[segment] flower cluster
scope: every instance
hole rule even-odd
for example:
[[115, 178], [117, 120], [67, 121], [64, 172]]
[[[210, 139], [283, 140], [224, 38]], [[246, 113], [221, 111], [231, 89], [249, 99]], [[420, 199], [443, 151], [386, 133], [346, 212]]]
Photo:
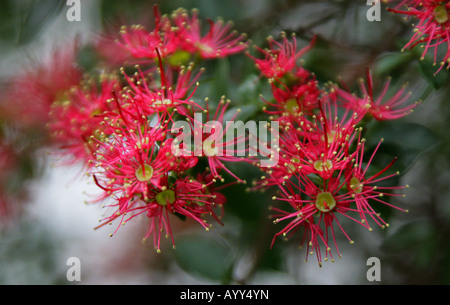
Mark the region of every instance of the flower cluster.
[[91, 137], [93, 136], [99, 138], [104, 130], [101, 124], [103, 119], [100, 115], [115, 108], [113, 104], [107, 102], [113, 97], [114, 90], [119, 90], [120, 86], [118, 79], [112, 75], [102, 75], [96, 79], [92, 78], [73, 87], [64, 95], [64, 98], [55, 100], [51, 107], [49, 114], [51, 118], [47, 125], [48, 130], [52, 131], [52, 139], [64, 156], [73, 158], [68, 162], [89, 162], [95, 149], [95, 143]]
[[75, 64], [78, 50], [78, 46], [76, 42], [74, 44], [55, 50], [49, 58], [45, 58], [42, 62], [35, 62], [31, 65], [27, 65], [22, 73], [17, 73], [13, 78], [8, 81], [7, 88], [2, 97], [5, 102], [1, 110], [2, 114], [17, 125], [26, 128], [40, 128], [43, 122], [49, 122], [49, 114], [51, 106], [55, 100], [63, 98], [64, 94], [73, 86], [77, 85], [82, 79], [82, 70]]
[[279, 147], [273, 147], [280, 155], [278, 164], [268, 168], [261, 168], [264, 173], [260, 181], [255, 181], [255, 189], [275, 187], [276, 194], [272, 199], [286, 205], [286, 207], [271, 206], [275, 223], [288, 222], [274, 237], [272, 246], [278, 236], [290, 237], [297, 234], [302, 236], [301, 243], [305, 244], [310, 254], [315, 253], [320, 265], [323, 259], [333, 259], [332, 246], [336, 249], [337, 255], [341, 256], [337, 243], [336, 231], [341, 231], [348, 240], [353, 243], [343, 227], [342, 218], [354, 221], [371, 230], [371, 221], [384, 228], [388, 225], [376, 210], [374, 206], [379, 203], [400, 209], [389, 203], [388, 197], [403, 196], [394, 191], [405, 187], [393, 187], [383, 182], [399, 173], [390, 171], [395, 159], [384, 168], [378, 171], [373, 168], [372, 161], [382, 141], [370, 153], [366, 146], [363, 131], [367, 122], [371, 117], [380, 120], [396, 119], [409, 113], [416, 104], [408, 105], [409, 95], [402, 89], [389, 98], [385, 98], [390, 82], [386, 82], [378, 96], [374, 98], [372, 77], [368, 72], [368, 86], [362, 80], [360, 96], [332, 84], [324, 89], [320, 88], [313, 74], [300, 66], [297, 59], [304, 53], [305, 49], [297, 51], [295, 35], [290, 41], [283, 32], [281, 43], [276, 43], [270, 38], [270, 48], [262, 52], [266, 58], [253, 60], [263, 76], [268, 77], [272, 92], [271, 100], [263, 99], [266, 104], [263, 110], [281, 125]]
[[[279, 237], [300, 237], [300, 243], [306, 245], [307, 253], [315, 254], [319, 263], [341, 255], [338, 245], [338, 233], [354, 243], [345, 228], [348, 220], [371, 230], [374, 224], [383, 228], [389, 225], [378, 211], [379, 205], [405, 211], [391, 202], [393, 197], [404, 196], [401, 192], [406, 186], [394, 186], [388, 181], [399, 174], [394, 169], [395, 158], [377, 169], [376, 155], [383, 141], [371, 146], [366, 144], [368, 122], [399, 119], [412, 112], [418, 103], [410, 103], [411, 94], [403, 87], [394, 92], [389, 79], [378, 88], [370, 72], [360, 81], [358, 92], [352, 92], [342, 85], [331, 83], [321, 85], [314, 73], [301, 65], [301, 58], [315, 46], [316, 36], [303, 48], [299, 48], [297, 36], [282, 32], [279, 40], [269, 36], [266, 48], [255, 46], [256, 56], [247, 51], [244, 57], [254, 63], [260, 79], [267, 80], [270, 98], [261, 96], [263, 112], [253, 114], [270, 120], [266, 127], [279, 128], [270, 144], [262, 138], [257, 144], [246, 144], [255, 134], [251, 132], [234, 135], [234, 122], [241, 110], [230, 111], [230, 100], [223, 96], [214, 100], [199, 94], [200, 81], [205, 71], [201, 63], [245, 52], [248, 46], [245, 35], [232, 30], [232, 23], [208, 20], [203, 25], [197, 10], [177, 9], [167, 16], [154, 6], [154, 23], [149, 29], [141, 25], [122, 26], [116, 35], [103, 37], [92, 43], [102, 59], [92, 70], [76, 65], [80, 49], [77, 44], [54, 53], [52, 58], [12, 80], [4, 97], [12, 107], [1, 109], [1, 124], [6, 117], [17, 118], [21, 125], [45, 127], [52, 146], [71, 162], [81, 163], [100, 192], [91, 202], [103, 205], [105, 212], [96, 228], [116, 224], [111, 237], [124, 225], [138, 217], [147, 221], [144, 240], [151, 239], [157, 253], [163, 248], [162, 238], [167, 237], [175, 248], [174, 220], [187, 220], [208, 231], [215, 222], [221, 224], [227, 199], [220, 189], [235, 183], [247, 183], [229, 164], [235, 161], [258, 166], [263, 172], [261, 179], [254, 182], [254, 189], [275, 191], [273, 199], [277, 204], [270, 207], [275, 224], [285, 224], [273, 238], [271, 247]], [[398, 7], [391, 10], [419, 18], [418, 30], [406, 47], [425, 43], [424, 55], [429, 50], [448, 43], [448, 3], [441, 1], [404, 1], [400, 3], [409, 7], [407, 13]], [[3, 182], [18, 162], [14, 151], [4, 139], [2, 128], [0, 136], [0, 214], [5, 210]], [[260, 156], [270, 157], [273, 161], [263, 165]], [[448, 63], [450, 54], [448, 50], [441, 65]]]
[[[122, 51], [110, 62], [118, 63], [123, 60], [120, 69], [105, 70], [98, 74], [89, 75], [69, 90], [52, 104], [50, 114], [52, 119], [47, 126], [60, 150], [65, 155], [84, 164], [101, 193], [93, 202], [102, 204], [108, 211], [100, 221], [99, 227], [117, 222], [117, 229], [139, 215], [148, 218], [148, 227], [144, 239], [152, 238], [157, 253], [161, 251], [161, 237], [170, 237], [175, 248], [171, 223], [173, 216], [193, 220], [207, 230], [211, 227], [208, 216], [220, 224], [226, 198], [220, 192], [217, 183], [225, 181], [224, 173], [245, 183], [226, 167], [226, 163], [242, 161], [242, 157], [226, 156], [217, 152], [229, 144], [220, 140], [227, 130], [218, 130], [212, 121], [222, 125], [230, 101], [223, 97], [220, 101], [212, 102], [206, 97], [198, 98], [195, 92], [204, 69], [198, 66], [202, 60], [228, 56], [243, 51], [246, 47], [244, 37], [230, 30], [230, 24], [209, 21], [209, 30], [206, 35], [202, 35], [197, 10], [190, 15], [187, 11], [179, 9], [170, 16], [162, 16], [155, 6], [155, 26], [150, 32], [141, 26], [123, 27], [116, 45]], [[196, 144], [190, 146], [184, 136], [195, 133]], [[129, 63], [129, 58], [136, 58], [140, 63]], [[200, 158], [206, 159], [206, 167], [198, 162]], [[180, 129], [175, 122], [184, 122]], [[198, 114], [206, 116], [206, 123]]]
[[209, 29], [206, 34], [202, 33], [202, 25], [199, 19], [197, 10], [192, 10], [191, 14], [186, 10], [181, 8], [175, 11], [169, 16], [160, 14], [155, 6], [155, 23], [154, 28], [150, 31], [141, 25], [134, 25], [130, 27], [123, 26], [120, 33], [119, 43], [130, 52], [131, 56], [136, 59], [140, 59], [145, 61], [157, 59], [158, 56], [156, 48], [162, 57], [175, 67], [186, 63], [195, 58], [208, 59], [223, 57], [242, 52], [246, 49], [247, 45], [244, 41], [245, 35], [238, 35], [235, 31], [231, 31], [232, 23], [225, 23], [221, 20], [214, 22], [208, 18]]
[[[405, 15], [409, 18], [413, 19], [414, 33], [408, 42], [405, 44], [404, 49], [409, 48], [413, 48], [419, 45], [423, 48], [421, 59], [423, 60], [428, 52], [433, 52], [434, 64], [440, 64], [438, 72], [446, 65], [448, 70], [450, 62], [450, 20], [449, 16], [450, 8], [450, 2], [437, 0], [403, 0], [393, 8], [388, 8], [388, 10], [394, 13]], [[444, 52], [442, 56], [438, 55], [440, 51]]]

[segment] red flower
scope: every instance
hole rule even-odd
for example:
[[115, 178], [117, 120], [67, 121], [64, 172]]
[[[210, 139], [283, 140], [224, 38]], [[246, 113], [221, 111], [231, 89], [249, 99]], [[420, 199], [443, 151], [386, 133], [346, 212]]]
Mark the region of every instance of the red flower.
[[[206, 158], [209, 166], [208, 168], [214, 178], [220, 179], [224, 179], [221, 173], [226, 172], [238, 181], [245, 183], [245, 181], [241, 179], [228, 168], [226, 163], [231, 162], [246, 162], [250, 160], [248, 153], [249, 149], [245, 146], [248, 136], [240, 134], [229, 136], [228, 131], [231, 126], [228, 122], [233, 122], [240, 111], [238, 108], [234, 115], [225, 122], [225, 117], [230, 100], [226, 100], [223, 95], [215, 110], [210, 109], [209, 103], [209, 99], [205, 99], [206, 103], [205, 110], [197, 105], [191, 108], [189, 113], [186, 116], [190, 122], [189, 126], [191, 130], [182, 132], [187, 133], [193, 137], [194, 143], [189, 147], [182, 147], [178, 146], [179, 152], [190, 155]], [[206, 113], [206, 120], [203, 120], [203, 113]], [[244, 148], [240, 149], [241, 145], [237, 145], [243, 143]]]
[[121, 95], [121, 99], [123, 104], [129, 105], [129, 113], [134, 114], [138, 117], [144, 115], [151, 115], [158, 112], [171, 112], [175, 110], [184, 115], [187, 114], [186, 106], [198, 105], [191, 100], [197, 87], [197, 81], [201, 72], [193, 77], [192, 74], [193, 69], [192, 66], [182, 67], [175, 73], [169, 69], [172, 74], [166, 74], [161, 63], [160, 68], [161, 83], [157, 84], [152, 79], [148, 80], [141, 70], [131, 77], [125, 74], [124, 70], [121, 69], [122, 73], [127, 81], [128, 86]]
[[264, 100], [267, 105], [271, 107], [272, 111], [266, 109], [266, 113], [273, 115], [295, 117], [305, 114], [312, 114], [313, 110], [317, 109], [319, 99], [322, 92], [318, 86], [317, 82], [310, 72], [300, 67], [296, 72], [292, 80], [290, 80], [291, 84], [287, 84], [281, 81], [272, 81], [271, 83], [272, 93], [275, 100], [273, 103], [266, 100]]
[[9, 120], [13, 120], [15, 124], [26, 126], [42, 126], [42, 122], [47, 122], [51, 106], [55, 100], [62, 98], [71, 87], [78, 85], [82, 78], [82, 71], [76, 66], [76, 58], [78, 49], [76, 44], [56, 50], [49, 58], [42, 62], [31, 66], [18, 73], [9, 83], [3, 99], [6, 103], [2, 110], [5, 111], [4, 116]]
[[78, 86], [69, 91], [65, 99], [57, 101], [53, 104], [50, 114], [51, 119], [47, 125], [49, 130], [52, 134], [54, 143], [63, 153], [72, 157], [73, 161], [82, 161], [86, 162], [90, 159], [97, 143], [90, 137], [95, 137], [100, 138], [107, 128], [103, 123], [103, 118], [101, 115], [106, 111], [111, 111], [116, 107], [110, 100], [115, 96], [111, 93], [119, 89], [119, 84], [117, 79], [102, 75], [98, 85], [94, 79], [89, 80], [87, 84]]
[[134, 25], [130, 27], [122, 26], [120, 33], [121, 36], [118, 42], [122, 47], [129, 51], [134, 58], [150, 60], [159, 58], [156, 49], [164, 59], [175, 52], [181, 42], [176, 29], [172, 26], [170, 18], [166, 16], [161, 16], [156, 5], [154, 9], [155, 24], [154, 29], [149, 32], [141, 25]]
[[181, 48], [186, 51], [199, 54], [200, 57], [204, 59], [209, 59], [227, 56], [242, 52], [247, 48], [247, 44], [244, 43], [245, 35], [238, 35], [235, 31], [231, 31], [232, 23], [224, 23], [221, 19], [215, 22], [209, 19], [207, 19], [209, 26], [208, 32], [204, 35], [202, 33], [201, 23], [198, 17], [198, 11], [193, 9], [191, 18], [185, 9], [178, 9], [172, 16], [175, 23], [179, 30], [180, 37], [183, 37]]
[[[367, 173], [381, 142], [376, 147], [369, 160], [364, 160], [364, 140], [359, 137], [353, 154], [344, 159], [342, 166], [336, 167], [330, 175], [324, 176], [319, 173], [314, 175], [307, 171], [300, 170], [293, 173], [293, 179], [286, 179], [278, 182], [278, 195], [272, 198], [289, 204], [290, 209], [271, 207], [276, 212], [273, 216], [276, 224], [283, 221], [290, 221], [287, 225], [273, 237], [272, 246], [276, 238], [281, 235], [288, 237], [302, 229], [299, 234], [303, 234], [302, 243], [307, 243], [309, 249], [312, 255], [315, 250], [319, 265], [322, 261], [321, 244], [325, 246], [326, 252], [325, 259], [332, 257], [330, 245], [332, 241], [339, 256], [340, 256], [335, 234], [336, 226], [352, 244], [353, 242], [347, 234], [339, 219], [341, 217], [346, 217], [368, 229], [372, 230], [368, 220], [372, 219], [383, 228], [388, 225], [381, 217], [374, 207], [377, 202], [402, 211], [404, 210], [382, 199], [386, 196], [405, 196], [392, 192], [406, 187], [384, 186], [379, 184], [399, 173], [383, 175], [391, 167], [395, 160], [380, 171], [371, 175]], [[354, 213], [359, 216], [360, 220], [352, 215]]]
[[140, 215], [144, 215], [149, 219], [147, 231], [143, 239], [144, 241], [152, 236], [155, 249], [159, 254], [161, 243], [161, 237], [163, 233], [170, 237], [174, 248], [175, 242], [170, 223], [170, 219], [171, 215], [189, 218], [194, 220], [207, 230], [212, 226], [206, 222], [205, 217], [212, 215], [218, 221], [214, 211], [216, 195], [210, 194], [207, 190], [209, 185], [199, 182], [188, 177], [181, 179], [177, 179], [174, 183], [169, 183], [168, 174], [164, 173], [160, 186], [150, 185], [148, 191], [147, 198], [135, 197], [122, 197], [117, 199], [114, 204], [107, 206], [114, 209], [111, 215], [101, 220], [102, 223], [97, 228], [101, 227], [106, 224], [110, 224], [115, 220], [120, 219], [119, 225], [113, 234], [117, 232], [120, 226], [132, 219]]
[[377, 96], [374, 96], [374, 89], [372, 76], [369, 70], [367, 70], [367, 89], [363, 80], [361, 80], [360, 89], [363, 96], [360, 98], [340, 88], [335, 88], [340, 97], [341, 105], [347, 108], [357, 111], [363, 111], [367, 109], [369, 114], [377, 120], [381, 121], [384, 120], [391, 120], [398, 119], [407, 115], [410, 114], [419, 102], [413, 103], [414, 104], [409, 103], [411, 92], [406, 92], [406, 87], [404, 86], [394, 94], [388, 98], [386, 98], [390, 85], [390, 79], [386, 80], [380, 92]]
[[197, 10], [192, 10], [192, 16], [190, 17], [186, 10], [182, 9], [177, 10], [169, 17], [165, 15], [161, 16], [156, 5], [154, 11], [155, 17], [155, 26], [154, 30], [150, 31], [145, 30], [143, 26], [135, 25], [130, 28], [123, 27], [120, 32], [121, 36], [119, 44], [129, 51], [133, 57], [137, 58], [152, 59], [156, 59], [158, 56], [156, 49], [158, 49], [162, 58], [167, 58], [170, 65], [177, 66], [187, 63], [190, 59], [192, 54], [197, 54], [204, 59], [208, 59], [224, 57], [244, 51], [248, 45], [244, 41], [246, 35], [238, 35], [235, 31], [231, 31], [232, 23], [224, 24], [221, 20], [214, 22], [208, 19], [209, 27], [209, 31], [203, 36]]
[[164, 115], [158, 119], [154, 127], [150, 127], [149, 121], [112, 121], [113, 133], [104, 139], [98, 140], [99, 144], [97, 149], [94, 153], [95, 158], [92, 162], [94, 163], [94, 174], [100, 186], [110, 194], [115, 193], [123, 194], [129, 197], [139, 194], [145, 199], [148, 197], [149, 185], [160, 186], [160, 181], [164, 174], [179, 167], [176, 157], [171, 154], [171, 149], [169, 139], [165, 139], [168, 133]]
[[[105, 138], [98, 141], [98, 145], [90, 172], [93, 176], [95, 182], [103, 192], [95, 201], [103, 201], [109, 198], [113, 200], [113, 204], [107, 204], [115, 210], [111, 215], [105, 218], [100, 226], [120, 218], [120, 222], [124, 223], [143, 213], [150, 219], [149, 228], [145, 238], [154, 235], [155, 247], [159, 251], [162, 230], [172, 237], [169, 221], [169, 214], [176, 214], [191, 218], [198, 222], [208, 230], [209, 226], [204, 221], [202, 216], [213, 214], [216, 195], [208, 192], [207, 187], [216, 181], [202, 183], [186, 177], [182, 179], [177, 178], [187, 170], [195, 166], [197, 162], [197, 157], [181, 156], [174, 156], [171, 151], [172, 138], [168, 138], [167, 121], [165, 114], [158, 118], [158, 122], [151, 128], [150, 121], [124, 120], [120, 115], [110, 121], [113, 132]], [[173, 178], [178, 179], [172, 183]]]
[[[276, 238], [281, 235], [288, 238], [302, 228], [304, 229], [302, 243], [308, 243], [308, 249], [316, 250], [316, 256], [320, 265], [322, 261], [322, 257], [320, 243], [323, 243], [325, 247], [325, 261], [328, 257], [333, 258], [331, 251], [330, 242], [333, 242], [338, 255], [341, 256], [337, 243], [335, 233], [335, 227], [336, 225], [351, 243], [353, 242], [345, 231], [340, 222], [338, 216], [343, 216], [359, 222], [347, 214], [350, 211], [354, 211], [350, 207], [350, 201], [344, 196], [340, 194], [343, 184], [338, 182], [342, 176], [342, 170], [336, 177], [322, 180], [322, 184], [317, 186], [317, 182], [312, 180], [310, 176], [302, 174], [295, 174], [296, 182], [289, 180], [279, 186], [280, 192], [279, 196], [274, 196], [273, 199], [285, 202], [289, 204], [293, 211], [287, 211], [274, 207], [270, 208], [278, 213], [273, 215], [275, 219], [274, 224], [287, 220], [290, 221], [282, 230], [275, 234], [272, 243], [272, 247]], [[368, 225], [361, 223], [364, 227]]]
[[[424, 46], [421, 58], [423, 60], [428, 52], [433, 52], [434, 63], [440, 63], [440, 67], [436, 73], [439, 72], [447, 63], [447, 69], [450, 62], [450, 17], [449, 19], [450, 4], [448, 1], [428, 0], [405, 0], [394, 8], [387, 8], [392, 12], [405, 15], [414, 18], [414, 34], [404, 48], [413, 48], [418, 45]], [[444, 46], [445, 53], [441, 59], [438, 59], [438, 47]], [[401, 9], [404, 5], [407, 9]]]
[[345, 174], [347, 183], [348, 195], [353, 198], [360, 215], [361, 219], [364, 223], [368, 223], [367, 219], [367, 215], [380, 226], [384, 228], [388, 225], [374, 209], [372, 206], [371, 202], [377, 202], [404, 212], [408, 212], [382, 199], [390, 196], [391, 197], [405, 196], [405, 195], [391, 192], [394, 191], [403, 189], [409, 186], [380, 186], [378, 184], [390, 178], [397, 176], [398, 172], [393, 173], [383, 176], [391, 167], [396, 160], [396, 158], [383, 169], [373, 174], [369, 174], [369, 168], [374, 157], [383, 140], [381, 140], [374, 150], [370, 158], [365, 165], [363, 165], [364, 155], [364, 145], [365, 141], [360, 141], [361, 145], [357, 152], [355, 164], [347, 169]]
[[[290, 120], [282, 131], [280, 138], [280, 149], [279, 153], [280, 157], [277, 165], [267, 170], [271, 175], [265, 178], [263, 185], [272, 185], [277, 184], [284, 180], [290, 179], [296, 172], [301, 173], [306, 175], [313, 174], [326, 179], [330, 178], [336, 170], [340, 170], [344, 168], [350, 158], [354, 157], [354, 152], [350, 152], [351, 145], [355, 141], [360, 130], [357, 126], [364, 116], [366, 112], [362, 112], [356, 113], [344, 108], [344, 111], [338, 107], [336, 96], [333, 92], [324, 95], [318, 103], [319, 113], [311, 116], [307, 116], [302, 114]], [[368, 108], [362, 108], [366, 111]]]
[[270, 79], [271, 78], [279, 79], [296, 68], [298, 59], [311, 49], [315, 42], [315, 37], [309, 45], [297, 52], [297, 42], [295, 36], [292, 37], [292, 41], [288, 40], [285, 33], [281, 33], [282, 43], [275, 41], [271, 35], [268, 39], [269, 47], [268, 49], [263, 49], [259, 47], [255, 47], [259, 52], [263, 54], [264, 58], [259, 59], [249, 55], [254, 61], [256, 66], [263, 76]]

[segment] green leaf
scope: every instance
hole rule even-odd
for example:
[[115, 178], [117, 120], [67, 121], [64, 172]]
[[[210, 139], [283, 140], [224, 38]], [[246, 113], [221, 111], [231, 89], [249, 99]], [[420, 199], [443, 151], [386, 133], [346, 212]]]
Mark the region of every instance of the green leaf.
[[409, 122], [387, 121], [376, 123], [367, 133], [367, 143], [372, 145], [377, 144], [380, 138], [384, 138], [384, 143], [388, 143], [403, 147], [406, 149], [421, 152], [429, 149], [437, 143], [439, 139], [435, 133], [425, 126], [417, 123]]
[[77, 63], [80, 68], [84, 71], [91, 71], [95, 69], [97, 64], [99, 60], [99, 57], [95, 49], [91, 46], [86, 46], [81, 49], [77, 55]]
[[[248, 224], [253, 223], [257, 223], [268, 212], [268, 207], [271, 202], [271, 195], [270, 195], [264, 191], [249, 191], [253, 181], [259, 180], [262, 174], [261, 170], [253, 165], [240, 162], [228, 162], [227, 167], [240, 178], [246, 180], [247, 184], [240, 183], [228, 186], [221, 191], [227, 198], [226, 208], [227, 210], [227, 215], [232, 215], [237, 217], [244, 222]], [[250, 234], [255, 230], [259, 229], [250, 225], [244, 230]], [[229, 182], [234, 180], [232, 177]]]
[[18, 9], [19, 11], [19, 17], [20, 29], [17, 41], [20, 44], [27, 43], [32, 39], [42, 30], [44, 26], [48, 23], [60, 13], [65, 7], [65, 1], [52, 0], [34, 1], [29, 1], [25, 4], [21, 3]]
[[0, 1], [0, 17], [2, 21], [0, 25], [0, 40], [3, 41], [12, 42], [14, 39], [18, 28], [17, 26], [18, 22], [16, 14], [12, 14], [14, 6], [13, 1], [9, 0]]
[[[252, 118], [255, 113], [259, 111], [259, 108], [255, 105], [242, 105], [242, 106], [230, 108], [224, 115], [223, 122], [229, 121], [234, 117], [235, 117], [234, 121], [242, 121], [245, 123], [250, 119]], [[237, 115], [235, 114], [238, 113]]]
[[424, 60], [419, 61], [419, 68], [422, 74], [427, 80], [430, 84], [432, 84], [435, 89], [438, 89], [442, 87], [447, 83], [448, 79], [448, 74], [443, 71], [439, 73], [435, 74], [438, 68], [437, 66], [432, 64], [433, 63], [429, 60], [426, 59]]
[[230, 66], [228, 58], [219, 59], [215, 62], [214, 71], [214, 76], [213, 74], [214, 79], [211, 85], [212, 92], [210, 98], [214, 99], [219, 100], [222, 95], [228, 96], [230, 85]]
[[428, 220], [416, 220], [405, 224], [399, 228], [396, 232], [386, 238], [382, 246], [382, 249], [387, 252], [402, 256], [407, 255], [407, 259], [418, 268], [425, 269], [429, 267], [434, 258], [439, 245], [437, 238], [438, 235], [433, 225]]
[[313, 49], [312, 49], [302, 57], [305, 63], [304, 67], [308, 70], [314, 73], [318, 81], [326, 83], [330, 80], [336, 82], [338, 79], [334, 72], [343, 61], [342, 59], [336, 58], [340, 55], [332, 51], [332, 49], [325, 41], [325, 43], [318, 39]]
[[178, 239], [176, 245], [175, 258], [180, 267], [191, 275], [212, 280], [226, 282], [230, 275], [230, 271], [233, 265], [234, 259], [234, 254], [231, 247], [224, 242], [213, 237], [202, 235], [189, 235]]
[[404, 69], [404, 66], [411, 62], [415, 57], [410, 53], [400, 52], [396, 52], [398, 53], [393, 53], [387, 54], [378, 60], [375, 68], [374, 73], [379, 76], [383, 76], [390, 75], [400, 69]]
[[430, 129], [420, 124], [409, 122], [388, 121], [378, 122], [374, 125], [370, 127], [366, 135], [367, 143], [367, 147], [373, 149], [382, 138], [384, 140], [375, 156], [373, 163], [381, 168], [383, 168], [391, 162], [393, 158], [398, 157], [397, 161], [392, 168], [392, 171], [399, 171], [403, 173], [407, 171], [420, 154], [434, 147], [439, 141], [438, 136]]
[[259, 94], [261, 91], [261, 84], [258, 76], [254, 74], [250, 74], [245, 78], [239, 86], [237, 90], [237, 94], [239, 99], [238, 103], [243, 104], [248, 104], [252, 103], [261, 104], [261, 99], [259, 98]]
[[180, 219], [180, 220], [184, 221], [186, 220], [186, 216], [182, 214], [175, 212], [174, 211], [174, 215]]

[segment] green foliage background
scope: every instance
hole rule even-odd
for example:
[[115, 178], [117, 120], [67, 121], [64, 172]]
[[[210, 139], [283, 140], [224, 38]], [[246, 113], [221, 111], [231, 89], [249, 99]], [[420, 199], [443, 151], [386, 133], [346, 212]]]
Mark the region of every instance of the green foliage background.
[[[148, 244], [131, 247], [120, 247], [121, 240], [115, 242], [114, 251], [123, 251], [128, 259], [138, 261], [138, 265], [122, 262], [122, 266], [99, 264], [92, 267], [107, 269], [112, 282], [126, 283], [127, 268], [149, 275], [141, 278], [143, 283], [271, 283], [309, 283], [367, 284], [365, 261], [372, 256], [379, 257], [382, 264], [382, 284], [450, 284], [450, 141], [449, 72], [444, 70], [435, 76], [430, 58], [419, 62], [420, 50], [399, 51], [411, 33], [411, 27], [399, 17], [382, 10], [381, 22], [369, 22], [366, 18], [367, 7], [363, 1], [227, 0], [200, 0], [138, 1], [105, 0], [90, 1], [91, 12], [83, 11], [81, 23], [88, 23], [87, 31], [99, 31], [126, 20], [129, 24], [140, 23], [151, 18], [153, 4], [158, 3], [161, 11], [166, 14], [179, 7], [199, 9], [201, 18], [233, 20], [237, 31], [247, 33], [253, 44], [265, 47], [267, 35], [278, 37], [280, 32], [295, 33], [303, 46], [315, 35], [319, 35], [317, 44], [304, 58], [304, 66], [314, 72], [321, 84], [331, 81], [342, 81], [356, 91], [359, 78], [364, 77], [366, 66], [373, 70], [375, 84], [379, 89], [388, 75], [392, 78], [392, 89], [399, 89], [406, 81], [415, 100], [423, 101], [411, 116], [392, 122], [373, 122], [367, 133], [368, 145], [374, 146], [382, 136], [385, 140], [374, 163], [381, 168], [394, 157], [399, 157], [395, 170], [401, 173], [396, 182], [410, 185], [406, 197], [395, 203], [410, 210], [407, 214], [379, 207], [391, 226], [384, 230], [377, 228], [367, 233], [357, 226], [349, 226], [349, 232], [356, 244], [347, 246], [345, 240], [341, 241], [343, 258], [326, 264], [320, 269], [312, 256], [305, 264], [305, 250], [298, 250], [294, 242], [277, 241], [271, 250], [269, 246], [274, 233], [281, 228], [271, 223], [268, 207], [272, 204], [270, 191], [265, 193], [245, 191], [248, 186], [239, 184], [226, 189], [225, 225], [206, 232], [189, 228], [176, 236], [177, 250], [170, 249], [170, 245], [158, 256]], [[69, 237], [62, 240], [43, 224], [30, 217], [22, 217], [0, 230], [0, 284], [43, 284], [70, 284], [65, 279], [66, 267], [58, 249], [72, 242]], [[15, 72], [8, 68], [10, 57], [26, 58], [28, 53], [48, 39], [50, 25], [57, 20], [67, 28], [75, 25], [63, 20], [67, 9], [63, 1], [52, 0], [32, 1], [0, 1], [0, 41], [1, 77], [6, 78]], [[242, 108], [241, 119], [267, 119], [262, 114], [259, 93], [270, 95], [267, 83], [258, 79], [258, 74], [250, 59], [242, 54], [208, 63], [197, 96], [207, 96], [212, 100], [224, 95], [231, 99], [233, 106]], [[48, 165], [35, 156], [24, 153], [23, 171], [11, 175], [12, 185], [38, 179]], [[260, 172], [250, 166], [239, 165], [232, 169], [250, 182], [260, 176]], [[80, 58], [80, 64], [88, 68], [96, 62], [87, 48]], [[36, 135], [24, 142], [33, 153], [39, 144]], [[92, 250], [97, 245], [88, 245], [91, 255], [105, 256], [106, 263], [111, 253], [97, 253]], [[83, 263], [83, 248], [73, 250]], [[102, 283], [101, 279], [93, 277], [90, 283]], [[106, 239], [109, 233], [95, 231]]]

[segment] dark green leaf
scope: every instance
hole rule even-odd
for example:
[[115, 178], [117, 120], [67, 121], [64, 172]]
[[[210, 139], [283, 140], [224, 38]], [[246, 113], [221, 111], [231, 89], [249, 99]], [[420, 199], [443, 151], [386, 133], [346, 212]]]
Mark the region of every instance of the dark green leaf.
[[405, 65], [406, 65], [414, 59], [414, 56], [410, 53], [400, 52], [395, 53], [391, 53], [386, 55], [379, 59], [377, 63], [374, 71], [376, 75], [381, 76], [391, 75], [399, 69], [403, 69]]
[[228, 97], [229, 93], [230, 85], [230, 67], [229, 62], [227, 57], [222, 59], [218, 59], [214, 68], [214, 79], [211, 85], [212, 89], [210, 98], [219, 101], [220, 97], [224, 95]]
[[181, 220], [184, 221], [186, 220], [186, 216], [176, 212], [173, 214]]
[[210, 236], [202, 235], [190, 235], [178, 239], [177, 241], [175, 255], [176, 260], [180, 267], [192, 275], [213, 280], [222, 281], [226, 279], [229, 275], [230, 269], [233, 265], [234, 255], [231, 247], [223, 242]]
[[97, 64], [99, 59], [98, 55], [93, 47], [89, 46], [84, 46], [79, 52], [77, 58], [77, 62], [79, 67], [84, 71], [90, 71], [94, 69], [95, 69], [96, 65]]
[[419, 67], [421, 72], [428, 82], [433, 85], [435, 89], [438, 89], [444, 86], [447, 82], [448, 78], [448, 74], [446, 72], [445, 74], [445, 69], [439, 73], [436, 74], [438, 67], [432, 64], [432, 62], [428, 60], [422, 60], [420, 61], [419, 62]]
[[32, 39], [43, 27], [52, 18], [56, 17], [58, 13], [62, 11], [65, 6], [65, 1], [53, 0], [45, 0], [43, 1], [31, 1], [24, 5], [19, 7], [20, 13], [20, 31], [18, 37], [18, 43], [20, 44], [25, 43]]
[[399, 157], [392, 169], [393, 170], [403, 172], [407, 170], [417, 158], [419, 154], [430, 149], [438, 143], [439, 139], [433, 131], [422, 125], [416, 123], [392, 121], [382, 121], [370, 127], [366, 135], [368, 147], [373, 149], [382, 138], [384, 140], [374, 158], [374, 162], [378, 167], [383, 168], [389, 164], [395, 157]]
[[402, 226], [394, 233], [388, 237], [386, 239], [382, 247], [386, 251], [395, 253], [401, 255], [408, 255], [407, 259], [413, 263], [416, 267], [425, 268], [430, 265], [431, 262], [434, 258], [434, 254], [438, 246], [437, 239], [437, 235], [435, 229], [432, 224], [425, 220], [415, 220], [417, 221], [412, 221]]

